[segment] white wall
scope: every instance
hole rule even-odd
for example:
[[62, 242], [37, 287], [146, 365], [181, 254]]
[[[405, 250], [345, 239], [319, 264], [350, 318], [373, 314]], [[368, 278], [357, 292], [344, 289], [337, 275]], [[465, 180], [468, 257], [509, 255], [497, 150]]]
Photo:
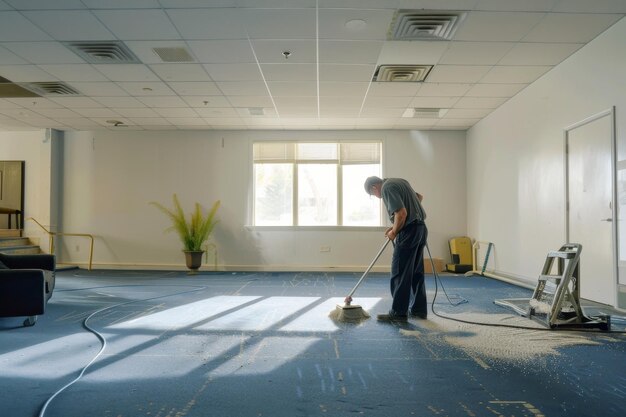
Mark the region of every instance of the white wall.
[[[54, 143], [53, 138], [43, 130], [36, 131], [0, 132], [0, 160], [8, 160], [25, 161], [25, 184], [24, 207], [24, 218], [32, 217], [36, 219], [46, 227], [53, 230], [56, 225], [55, 208], [51, 206], [51, 199], [52, 179], [51, 172], [52, 166]], [[40, 228], [30, 221], [25, 221], [25, 228], [24, 235], [31, 237], [38, 241], [44, 250], [48, 250], [48, 237]]]
[[[406, 178], [425, 196], [424, 204], [429, 216], [430, 244], [434, 256], [449, 259], [447, 238], [466, 234], [465, 175], [465, 132], [363, 131], [309, 132], [261, 131], [256, 132], [216, 131], [163, 132], [98, 131], [94, 132], [66, 132], [64, 142], [62, 221], [64, 232], [96, 234], [94, 261], [95, 268], [183, 268], [184, 262], [180, 244], [175, 233], [163, 234], [169, 220], [148, 203], [155, 200], [171, 207], [171, 195], [176, 192], [186, 208], [196, 201], [208, 207], [218, 198], [222, 203], [218, 216], [220, 220], [213, 238], [218, 247], [219, 268], [230, 270], [315, 270], [337, 268], [359, 271], [365, 269], [384, 241], [383, 230], [261, 230], [248, 227], [251, 168], [251, 145], [253, 140], [311, 140], [382, 139], [384, 143], [384, 177], [398, 176]], [[87, 261], [86, 243], [77, 238], [65, 239], [62, 260], [82, 263]], [[388, 268], [391, 250], [377, 264]], [[320, 253], [321, 245], [332, 246], [329, 253]]]
[[517, 95], [467, 132], [468, 216], [468, 232], [474, 239], [495, 242], [497, 272], [535, 282], [539, 274], [548, 251], [558, 249], [565, 241], [564, 128], [616, 105], [617, 123], [618, 161], [626, 159], [626, 119], [623, 115], [626, 104], [626, 85], [624, 78], [626, 71], [626, 20], [622, 19], [607, 31]]

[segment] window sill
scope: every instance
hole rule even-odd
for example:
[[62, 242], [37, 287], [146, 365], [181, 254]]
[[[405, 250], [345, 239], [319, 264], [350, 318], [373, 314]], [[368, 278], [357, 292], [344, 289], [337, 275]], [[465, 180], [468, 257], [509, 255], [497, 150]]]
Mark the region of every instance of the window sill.
[[384, 231], [388, 228], [384, 226], [257, 226], [247, 225], [243, 227], [246, 230], [258, 232], [272, 232], [277, 231], [281, 232], [304, 231], [309, 232], [332, 231], [350, 232], [377, 231]]

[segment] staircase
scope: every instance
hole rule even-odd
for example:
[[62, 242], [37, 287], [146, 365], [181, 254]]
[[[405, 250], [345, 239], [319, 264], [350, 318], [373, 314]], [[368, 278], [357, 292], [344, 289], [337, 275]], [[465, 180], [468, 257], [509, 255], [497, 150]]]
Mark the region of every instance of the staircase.
[[37, 254], [42, 252], [39, 246], [32, 243], [28, 237], [21, 237], [21, 230], [17, 229], [0, 229], [0, 252], [13, 255], [18, 254]]

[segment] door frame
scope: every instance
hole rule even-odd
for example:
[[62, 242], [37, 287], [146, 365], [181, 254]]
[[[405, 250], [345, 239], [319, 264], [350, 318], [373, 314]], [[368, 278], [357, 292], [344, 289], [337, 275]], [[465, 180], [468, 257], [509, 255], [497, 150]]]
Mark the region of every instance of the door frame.
[[569, 154], [568, 150], [569, 132], [575, 129], [600, 119], [609, 115], [611, 138], [611, 155], [610, 159], [611, 163], [611, 195], [612, 199], [611, 206], [612, 220], [612, 259], [613, 283], [612, 306], [617, 308], [619, 287], [618, 266], [619, 253], [618, 248], [617, 217], [618, 213], [617, 208], [617, 185], [616, 135], [615, 112], [615, 105], [608, 109], [593, 115], [564, 128], [564, 186], [565, 202], [565, 241], [569, 243], [570, 232], [569, 227], [570, 210], [569, 209]]

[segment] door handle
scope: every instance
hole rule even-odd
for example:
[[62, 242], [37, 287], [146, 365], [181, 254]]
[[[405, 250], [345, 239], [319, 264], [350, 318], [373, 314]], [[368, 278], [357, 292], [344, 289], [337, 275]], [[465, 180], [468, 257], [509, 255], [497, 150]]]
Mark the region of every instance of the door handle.
[[607, 218], [605, 219], [601, 219], [601, 221], [610, 222], [614, 221], [613, 220], [612, 218]]

